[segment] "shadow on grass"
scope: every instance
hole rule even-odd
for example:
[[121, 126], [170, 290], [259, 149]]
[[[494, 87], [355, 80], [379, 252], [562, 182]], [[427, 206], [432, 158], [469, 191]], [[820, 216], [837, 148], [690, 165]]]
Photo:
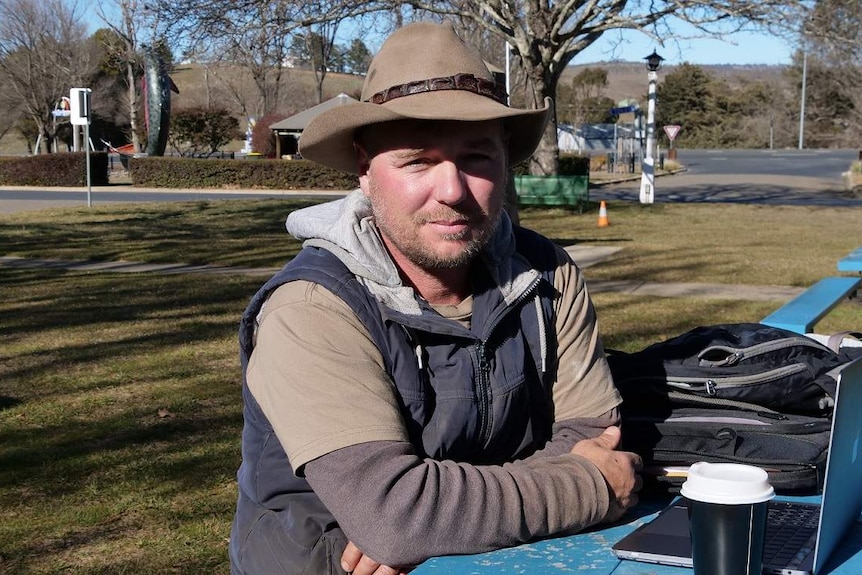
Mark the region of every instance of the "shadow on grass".
[[73, 569], [75, 573], [226, 572], [224, 548], [235, 501], [235, 473], [240, 461], [241, 395], [236, 335], [240, 314], [262, 279], [238, 277], [93, 275], [17, 269], [0, 277], [0, 336], [3, 342], [0, 369], [0, 502], [5, 524], [0, 536], [3, 555], [0, 572], [41, 573]]
[[0, 254], [103, 261], [127, 260], [155, 263], [175, 263], [237, 265], [245, 267], [263, 267], [280, 266], [298, 251], [301, 244], [286, 233], [284, 226], [285, 218], [291, 211], [317, 203], [290, 199], [266, 199], [262, 200], [225, 200], [162, 204], [112, 205], [87, 209], [63, 210], [61, 216], [55, 211], [33, 213], [18, 217], [13, 215], [0, 219]]

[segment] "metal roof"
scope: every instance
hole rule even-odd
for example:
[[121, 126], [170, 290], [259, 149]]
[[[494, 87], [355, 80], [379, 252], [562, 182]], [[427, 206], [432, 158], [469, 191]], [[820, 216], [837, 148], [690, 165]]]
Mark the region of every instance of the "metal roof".
[[301, 132], [312, 118], [325, 111], [335, 107], [357, 103], [359, 101], [341, 92], [340, 94], [330, 99], [299, 113], [269, 125], [269, 128], [274, 131], [285, 132]]

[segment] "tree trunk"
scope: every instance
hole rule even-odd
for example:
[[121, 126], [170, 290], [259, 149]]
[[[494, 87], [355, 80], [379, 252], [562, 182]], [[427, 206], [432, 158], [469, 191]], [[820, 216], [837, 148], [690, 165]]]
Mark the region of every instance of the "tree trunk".
[[139, 141], [138, 126], [139, 124], [138, 117], [137, 92], [135, 82], [134, 69], [132, 63], [127, 63], [127, 76], [129, 107], [129, 115], [131, 136], [134, 152], [141, 152], [140, 139]]
[[506, 210], [513, 224], [519, 225], [519, 210], [517, 192], [515, 183], [514, 175], [510, 169], [505, 195], [505, 204]]
[[[530, 175], [556, 175], [558, 171], [558, 156], [559, 152], [557, 136], [556, 119], [556, 112], [552, 109], [550, 119], [538, 146], [529, 163]], [[548, 71], [549, 67], [531, 61], [527, 58], [523, 58], [522, 63], [533, 90], [535, 106], [540, 108], [547, 96], [554, 100], [559, 77], [559, 73]]]

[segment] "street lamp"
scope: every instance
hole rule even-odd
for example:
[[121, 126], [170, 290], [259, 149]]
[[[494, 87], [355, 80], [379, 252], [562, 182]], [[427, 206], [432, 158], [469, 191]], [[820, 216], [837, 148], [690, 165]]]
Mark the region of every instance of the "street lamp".
[[642, 174], [640, 192], [640, 203], [653, 204], [654, 196], [654, 162], [653, 153], [655, 138], [655, 110], [657, 73], [664, 59], [654, 50], [651, 54], [645, 57], [649, 83], [646, 134], [646, 148], [643, 155], [642, 164]]

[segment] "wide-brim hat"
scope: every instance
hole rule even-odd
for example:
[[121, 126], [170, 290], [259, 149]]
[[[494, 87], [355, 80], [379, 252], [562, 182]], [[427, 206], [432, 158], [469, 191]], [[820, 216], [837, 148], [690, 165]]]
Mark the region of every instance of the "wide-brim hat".
[[354, 143], [356, 131], [365, 126], [404, 119], [475, 121], [502, 119], [509, 133], [509, 160], [512, 165], [529, 157], [538, 146], [550, 114], [551, 101], [547, 97], [542, 108], [528, 110], [508, 107], [505, 87], [497, 83], [477, 50], [458, 37], [451, 23], [441, 24], [418, 22], [400, 28], [389, 36], [371, 62], [362, 91], [361, 102], [330, 109], [314, 117], [303, 130], [299, 144], [300, 153], [305, 158], [336, 169], [356, 173], [357, 165]]

